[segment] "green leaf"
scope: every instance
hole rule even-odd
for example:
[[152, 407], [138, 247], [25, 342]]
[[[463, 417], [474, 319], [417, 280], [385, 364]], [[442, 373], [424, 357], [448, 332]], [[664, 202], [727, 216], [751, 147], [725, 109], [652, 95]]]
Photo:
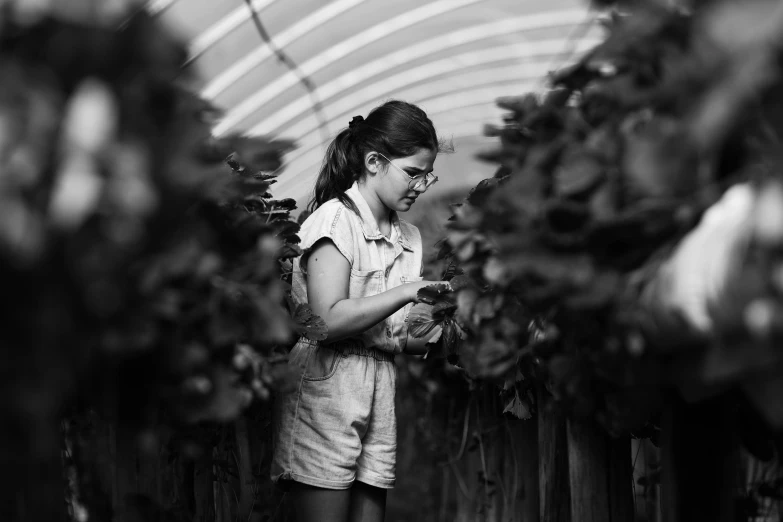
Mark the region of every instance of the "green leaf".
[[278, 254], [278, 258], [283, 259], [289, 259], [298, 257], [302, 255], [302, 249], [297, 245], [293, 244], [285, 243], [281, 248]]
[[679, 198], [692, 196], [698, 185], [698, 150], [688, 138], [682, 125], [672, 118], [659, 117], [648, 121], [632, 122], [625, 134], [625, 151], [622, 164], [625, 181], [632, 197]]
[[561, 68], [557, 71], [551, 74], [550, 81], [553, 85], [561, 85], [570, 88], [581, 88], [591, 80], [596, 75], [586, 67], [586, 59], [590, 56], [588, 55], [578, 62]]
[[477, 317], [483, 319], [489, 319], [495, 317], [497, 311], [502, 302], [502, 295], [486, 295], [476, 299], [474, 311]]
[[444, 318], [453, 314], [457, 307], [456, 302], [450, 300], [448, 301], [441, 301], [433, 305], [432, 313], [433, 317], [438, 318]]
[[438, 240], [435, 244], [435, 246], [438, 250], [437, 257], [436, 255], [437, 260], [441, 260], [446, 258], [451, 252], [451, 247], [448, 243], [445, 237]]
[[298, 304], [294, 310], [293, 319], [295, 324], [294, 329], [298, 334], [307, 338], [313, 341], [320, 341], [326, 339], [328, 332], [328, 328], [324, 320], [319, 316], [314, 314], [312, 310], [308, 304]]
[[278, 171], [267, 172], [269, 171], [259, 171], [254, 174], [253, 177], [258, 180], [267, 181], [271, 184], [277, 182], [276, 178], [280, 175]]
[[450, 294], [451, 291], [447, 282], [442, 284], [436, 284], [427, 286], [420, 289], [417, 294], [417, 299], [421, 302], [434, 305], [436, 302], [440, 301], [445, 294]]
[[[283, 220], [272, 222], [272, 228], [277, 236], [283, 238], [286, 242], [293, 243], [297, 243], [301, 240], [295, 235], [300, 231], [301, 226], [297, 223], [293, 221]], [[294, 240], [295, 236], [297, 240]]]
[[233, 153], [227, 157], [225, 161], [229, 166], [234, 171], [238, 173], [242, 173], [245, 169], [237, 159], [235, 153]]
[[587, 228], [590, 222], [589, 208], [583, 204], [564, 200], [550, 203], [543, 209], [541, 223], [541, 240], [553, 249], [564, 250], [575, 250], [583, 247], [586, 239]]
[[269, 141], [265, 138], [231, 135], [219, 140], [232, 151], [231, 156], [232, 163], [239, 165], [252, 172], [277, 170], [281, 165], [283, 155], [295, 145], [289, 140]]
[[296, 200], [289, 198], [285, 198], [280, 200], [273, 200], [268, 203], [276, 210], [283, 209], [291, 211], [297, 209]]
[[569, 89], [563, 88], [556, 88], [547, 92], [543, 101], [543, 105], [556, 108], [561, 108], [565, 106], [573, 92]]
[[456, 317], [460, 320], [462, 324], [468, 325], [473, 322], [473, 313], [476, 301], [480, 295], [478, 291], [472, 288], [467, 288], [460, 290], [457, 294], [457, 310], [455, 311]]
[[599, 272], [587, 285], [565, 298], [563, 304], [572, 309], [589, 311], [590, 310], [597, 310], [606, 305], [621, 292], [622, 288], [621, 284], [622, 282], [618, 274], [614, 272]]
[[480, 207], [484, 205], [494, 190], [499, 185], [500, 180], [496, 178], [488, 178], [479, 182], [474, 188], [470, 190], [466, 199], [467, 203], [474, 206]]
[[515, 417], [522, 420], [529, 420], [532, 416], [532, 408], [526, 398], [521, 398], [517, 389], [515, 389], [514, 393], [504, 407], [503, 413], [509, 413]]
[[520, 96], [510, 96], [500, 97], [496, 99], [496, 104], [499, 108], [509, 110], [520, 114], [524, 114], [535, 110], [539, 105], [537, 97], [532, 93]]
[[557, 195], [568, 198], [580, 196], [593, 190], [605, 179], [605, 170], [598, 159], [580, 146], [570, 146], [565, 152], [560, 163], [554, 172], [555, 191]]
[[478, 284], [469, 276], [463, 274], [459, 275], [456, 275], [449, 280], [449, 283], [452, 289], [452, 291], [457, 292], [463, 289], [470, 288], [478, 288]]
[[426, 344], [429, 350], [433, 349], [439, 342], [442, 336], [442, 332], [443, 332], [442, 328], [440, 328], [429, 338]]
[[462, 340], [465, 336], [464, 333], [454, 320], [450, 318], [443, 319], [442, 327], [443, 331], [442, 332], [441, 339], [444, 351], [447, 355], [458, 353], [458, 349]]
[[517, 364], [514, 369], [509, 371], [506, 375], [502, 385], [502, 391], [506, 392], [513, 389], [516, 390], [516, 383], [525, 381], [525, 377]]
[[411, 308], [408, 317], [408, 321], [409, 333], [416, 338], [424, 337], [434, 329], [438, 325], [442, 322], [442, 319], [434, 319], [432, 311], [433, 305], [425, 303], [418, 303]]
[[245, 335], [245, 329], [243, 324], [235, 314], [230, 312], [224, 313], [216, 312], [210, 318], [207, 330], [210, 342], [213, 347], [221, 347], [235, 344]]

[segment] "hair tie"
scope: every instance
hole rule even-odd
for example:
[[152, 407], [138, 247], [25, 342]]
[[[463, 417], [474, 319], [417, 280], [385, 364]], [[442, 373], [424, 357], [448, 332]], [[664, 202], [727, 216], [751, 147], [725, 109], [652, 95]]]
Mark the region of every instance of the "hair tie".
[[356, 116], [354, 116], [349, 123], [348, 128], [353, 130], [356, 126], [364, 121], [364, 118], [360, 115]]

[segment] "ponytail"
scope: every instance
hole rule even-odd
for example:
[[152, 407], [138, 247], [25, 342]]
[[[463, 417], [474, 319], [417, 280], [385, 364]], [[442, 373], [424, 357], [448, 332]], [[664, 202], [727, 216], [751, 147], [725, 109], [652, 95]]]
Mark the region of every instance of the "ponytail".
[[351, 128], [346, 128], [337, 135], [328, 147], [316, 182], [314, 195], [307, 208], [310, 213], [329, 200], [336, 198], [353, 211], [359, 213], [353, 201], [345, 193], [361, 175], [363, 168], [363, 156], [357, 150], [353, 141]]
[[366, 119], [356, 115], [351, 121], [349, 127], [341, 131], [330, 144], [325, 155], [315, 186], [314, 194], [307, 208], [311, 212], [330, 200], [336, 198], [349, 208], [358, 214], [358, 209], [345, 192], [364, 175], [364, 157], [367, 152], [376, 151], [391, 159], [413, 155], [421, 149], [436, 151], [442, 149], [432, 122], [420, 108], [407, 102], [392, 100], [372, 110]]

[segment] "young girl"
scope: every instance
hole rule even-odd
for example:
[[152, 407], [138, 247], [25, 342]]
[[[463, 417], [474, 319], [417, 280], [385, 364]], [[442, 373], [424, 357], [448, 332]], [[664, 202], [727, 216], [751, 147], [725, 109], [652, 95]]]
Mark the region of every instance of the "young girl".
[[371, 522], [384, 520], [386, 493], [395, 483], [396, 434], [395, 391], [397, 372], [393, 358], [399, 352], [421, 353], [424, 342], [408, 338], [407, 315], [421, 287], [437, 282], [422, 281], [422, 244], [418, 228], [398, 218], [398, 212], [405, 212], [438, 178], [431, 173], [440, 144], [432, 122], [419, 107], [400, 101], [390, 101], [372, 110], [366, 119], [358, 115], [330, 144], [315, 186], [315, 195], [308, 208], [313, 211], [303, 224], [300, 234], [303, 254], [294, 264], [292, 296], [299, 302], [307, 302], [328, 326], [328, 338], [318, 344], [301, 338], [291, 352], [291, 361], [304, 368], [297, 390], [280, 397], [277, 403], [272, 479], [290, 486], [289, 499], [297, 521]]

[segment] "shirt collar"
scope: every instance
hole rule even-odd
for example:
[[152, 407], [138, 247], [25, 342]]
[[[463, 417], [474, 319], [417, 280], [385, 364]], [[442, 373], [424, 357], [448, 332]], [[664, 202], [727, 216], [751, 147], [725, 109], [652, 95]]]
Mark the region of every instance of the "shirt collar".
[[[361, 227], [364, 235], [367, 240], [376, 240], [386, 238], [381, 232], [367, 202], [359, 190], [358, 186], [358, 182], [354, 182], [352, 186], [346, 192], [358, 209], [361, 220]], [[396, 229], [397, 235], [402, 246], [407, 250], [412, 250], [410, 239], [406, 230], [401, 226], [397, 212], [392, 210], [390, 214], [392, 226]]]

